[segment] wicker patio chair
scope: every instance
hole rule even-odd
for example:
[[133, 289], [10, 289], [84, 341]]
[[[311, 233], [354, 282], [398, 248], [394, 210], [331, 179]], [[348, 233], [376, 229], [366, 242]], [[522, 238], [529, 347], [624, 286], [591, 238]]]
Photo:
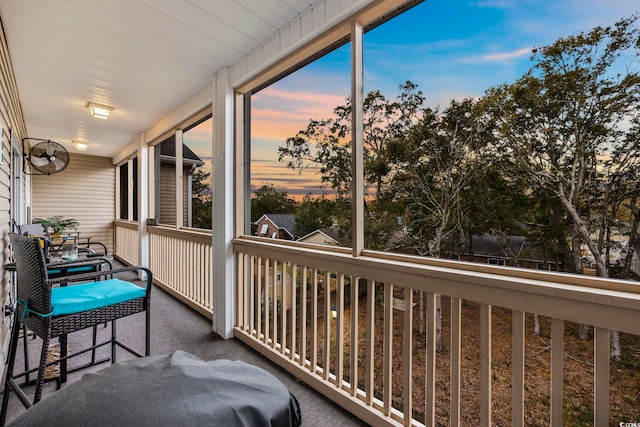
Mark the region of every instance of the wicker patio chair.
[[[49, 278], [43, 250], [36, 239], [11, 233], [10, 238], [15, 260], [17, 280], [17, 303], [14, 313], [0, 420], [0, 425], [4, 425], [10, 391], [14, 391], [25, 407], [29, 408], [41, 399], [47, 351], [51, 339], [106, 322], [112, 322], [111, 338], [93, 347], [111, 344], [111, 362], [115, 363], [117, 346], [139, 357], [150, 356], [150, 315], [149, 308], [152, 274], [150, 270], [142, 267], [128, 267], [75, 275], [71, 277]], [[21, 324], [26, 325], [34, 334], [42, 339], [42, 348], [33, 401], [28, 398], [17, 382], [13, 371]], [[116, 338], [116, 319], [128, 316], [145, 311], [145, 344], [144, 355]], [[147, 278], [145, 288], [123, 280], [113, 277], [118, 274], [133, 271], [145, 271]], [[67, 286], [53, 287], [57, 284], [71, 283]], [[72, 352], [65, 360], [78, 354]], [[76, 283], [80, 280], [91, 281], [84, 283]]]
[[[47, 274], [49, 279], [61, 277], [66, 277], [71, 282], [75, 281], [76, 277], [82, 274], [99, 271], [106, 269], [113, 270], [113, 264], [109, 258], [101, 257], [94, 257], [90, 258], [82, 258], [71, 261], [65, 261], [54, 263], [47, 263]], [[97, 360], [96, 355], [97, 333], [97, 325], [93, 326], [92, 345], [89, 349], [91, 352], [91, 361], [84, 365], [74, 367], [72, 370], [68, 370], [66, 363], [58, 364], [56, 370], [57, 374], [50, 374], [57, 378], [58, 388], [60, 384], [66, 382], [66, 377], [68, 373], [111, 360], [108, 358]], [[30, 375], [37, 370], [30, 368], [29, 359], [29, 349], [27, 343], [27, 337], [31, 336], [35, 339], [36, 335], [29, 332], [27, 326], [23, 322], [22, 327], [22, 334], [24, 341], [23, 352], [24, 350], [24, 372], [25, 384], [31, 384]], [[67, 354], [66, 336], [60, 336], [60, 347], [63, 359]], [[15, 271], [15, 263], [5, 264], [5, 271]], [[94, 281], [100, 280], [103, 277], [96, 277]], [[45, 371], [45, 379], [47, 379], [47, 371]], [[85, 278], [80, 281], [86, 281]], [[53, 368], [50, 372], [54, 372]]]

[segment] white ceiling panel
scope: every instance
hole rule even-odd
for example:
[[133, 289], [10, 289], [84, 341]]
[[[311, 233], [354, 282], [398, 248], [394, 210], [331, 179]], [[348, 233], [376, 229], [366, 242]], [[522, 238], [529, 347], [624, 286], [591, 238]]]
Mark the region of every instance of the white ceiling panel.
[[[88, 154], [112, 157], [191, 95], [207, 84], [222, 67], [231, 66], [310, 7], [311, 1], [287, 0], [0, 0], [0, 11], [18, 86], [29, 137], [51, 139], [61, 143], [73, 152], [71, 140], [82, 140], [91, 144]], [[105, 121], [91, 118], [85, 105], [90, 101], [114, 106], [112, 117]]]

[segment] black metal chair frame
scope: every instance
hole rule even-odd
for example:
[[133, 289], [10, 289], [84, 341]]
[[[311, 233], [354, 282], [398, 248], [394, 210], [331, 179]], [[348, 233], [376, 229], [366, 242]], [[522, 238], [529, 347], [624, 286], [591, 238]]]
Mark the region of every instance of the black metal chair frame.
[[[79, 274], [101, 271], [105, 265], [109, 270], [113, 270], [113, 265], [110, 259], [105, 257], [92, 257], [74, 260], [51, 263], [47, 263], [47, 271], [49, 280], [61, 277], [66, 277], [70, 282], [75, 281]], [[60, 388], [60, 384], [66, 382], [67, 374], [79, 370], [102, 363], [109, 361], [111, 358], [96, 360], [97, 330], [97, 325], [93, 325], [92, 346], [84, 350], [75, 352], [73, 356], [92, 351], [90, 362], [84, 365], [74, 367], [73, 369], [69, 370], [66, 363], [67, 352], [66, 335], [60, 336], [60, 347], [61, 351], [60, 356], [64, 361], [60, 365], [60, 372], [57, 378], [57, 388]], [[27, 337], [30, 335], [26, 325], [22, 324], [24, 345], [23, 347], [24, 357], [24, 372], [13, 376], [16, 378], [25, 377], [25, 385], [32, 385], [33, 383], [30, 378], [30, 374], [34, 373], [39, 369], [35, 368], [31, 369], [29, 363]], [[10, 268], [15, 272], [15, 262]], [[60, 286], [66, 286], [67, 283], [61, 283]], [[97, 276], [94, 280], [98, 280], [101, 278]], [[31, 334], [35, 340], [36, 334]], [[74, 272], [74, 270], [79, 270], [79, 272]]]
[[[47, 351], [51, 339], [65, 336], [70, 333], [111, 321], [112, 328], [110, 339], [78, 352], [64, 356], [59, 362], [65, 362], [70, 358], [102, 346], [111, 344], [111, 362], [116, 363], [116, 348], [119, 347], [138, 357], [150, 356], [150, 313], [149, 309], [152, 274], [147, 268], [137, 266], [105, 270], [82, 274], [49, 278], [43, 250], [38, 240], [12, 233], [10, 237], [15, 259], [17, 280], [17, 302], [13, 316], [12, 330], [0, 417], [0, 426], [5, 423], [10, 391], [14, 391], [24, 406], [28, 408], [41, 399]], [[83, 281], [91, 281], [120, 273], [142, 271], [146, 274], [145, 296], [90, 310], [57, 316], [42, 314], [52, 312], [51, 299], [51, 290], [54, 285]], [[15, 359], [21, 325], [25, 326], [42, 339], [42, 348], [33, 401], [28, 398], [16, 380], [25, 373], [14, 375]], [[141, 312], [145, 312], [145, 348], [143, 354], [117, 339], [116, 334], [116, 319]]]

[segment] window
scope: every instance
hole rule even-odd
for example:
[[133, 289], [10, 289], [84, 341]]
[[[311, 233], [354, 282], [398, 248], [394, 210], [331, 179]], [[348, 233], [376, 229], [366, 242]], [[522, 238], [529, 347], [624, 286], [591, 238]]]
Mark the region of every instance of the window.
[[212, 229], [212, 126], [213, 122], [211, 114], [203, 111], [184, 125], [184, 130], [179, 129], [155, 146], [155, 168], [156, 174], [155, 181], [156, 201], [155, 209], [158, 222], [165, 225], [206, 229]]
[[249, 95], [250, 111], [250, 169], [251, 199], [251, 224], [255, 223], [262, 215], [279, 214], [290, 215], [282, 220], [289, 226], [286, 230], [291, 236], [304, 236], [318, 229], [336, 229], [336, 234], [343, 237], [338, 244], [350, 246], [351, 218], [350, 116], [348, 105], [350, 90], [350, 44], [346, 44], [332, 51], [274, 83]]
[[[120, 185], [119, 192], [120, 207], [119, 218], [134, 221], [138, 221], [138, 159], [136, 157], [131, 160], [121, 165], [118, 169]], [[132, 217], [129, 219], [129, 207], [130, 201], [131, 199], [132, 213]]]
[[[571, 97], [571, 93], [594, 93], [584, 82], [610, 82], [613, 86], [598, 88], [625, 97], [625, 79], [637, 73], [636, 52], [620, 51], [608, 68], [593, 65], [607, 63], [602, 46], [588, 46], [590, 37], [574, 37], [571, 43], [581, 43], [586, 53], [571, 59], [578, 65], [559, 80], [547, 70], [562, 70], [565, 64], [549, 53], [563, 48], [558, 38], [590, 31], [591, 22], [567, 20], [572, 9], [555, 4], [534, 8], [517, 2], [507, 7], [501, 2], [452, 3], [438, 0], [412, 3], [408, 10], [389, 13], [390, 19], [364, 24], [364, 103], [353, 106], [364, 115], [364, 177], [364, 197], [351, 204], [351, 110], [348, 99], [351, 92], [350, 43], [336, 43], [328, 53], [297, 64], [295, 70], [270, 69], [255, 79], [257, 87], [245, 94], [251, 193], [250, 222], [255, 235], [255, 222], [262, 214], [287, 214], [295, 217], [293, 236], [302, 236], [326, 228], [337, 232], [337, 244], [349, 247], [353, 235], [364, 234], [365, 249], [415, 254], [423, 256], [484, 260], [479, 254], [506, 254], [508, 265], [519, 256], [509, 243], [515, 237], [523, 237], [533, 252], [549, 246], [550, 255], [531, 259], [530, 266], [543, 259], [555, 268], [575, 272], [581, 270], [579, 244], [572, 244], [570, 215], [577, 216], [592, 228], [580, 238], [587, 241], [600, 234], [603, 221], [589, 221], [605, 211], [581, 211], [565, 194], [577, 185], [593, 207], [607, 203], [613, 217], [628, 225], [627, 213], [616, 202], [604, 200], [602, 189], [613, 183], [606, 177], [633, 175], [638, 155], [630, 142], [637, 126], [628, 126], [639, 106], [636, 99], [611, 115], [602, 138], [583, 138], [568, 127], [566, 117], [579, 117], [584, 124], [600, 122], [599, 116], [608, 112], [596, 96]], [[555, 171], [571, 171], [572, 164], [584, 165], [584, 173], [598, 178], [577, 183], [574, 175], [560, 172], [562, 190], [535, 170], [552, 165]], [[352, 234], [351, 207], [365, 204], [363, 229]], [[474, 243], [493, 239], [498, 244], [485, 253]], [[550, 19], [570, 24], [549, 26], [549, 31], [534, 31]], [[586, 255], [591, 259], [613, 265], [603, 253]], [[615, 227], [629, 241], [628, 226]], [[516, 25], [523, 16], [537, 25]], [[532, 46], [552, 46], [556, 49], [532, 51]], [[636, 189], [635, 181], [627, 179], [624, 188]], [[268, 77], [290, 73], [270, 84]], [[300, 57], [293, 55], [280, 63], [289, 64]], [[587, 71], [597, 79], [579, 79]], [[620, 18], [607, 15], [608, 26]], [[626, 165], [608, 160], [625, 158]], [[625, 44], [613, 43], [609, 48], [616, 49]], [[599, 265], [605, 272], [611, 265]]]
[[176, 200], [176, 173], [175, 134], [168, 138], [156, 146], [156, 172], [157, 176], [156, 191], [156, 211], [159, 223], [167, 225], [177, 225]]
[[186, 214], [183, 218], [184, 226], [205, 229], [212, 229], [212, 125], [213, 121], [210, 116], [183, 131], [183, 142], [184, 184], [183, 195]]

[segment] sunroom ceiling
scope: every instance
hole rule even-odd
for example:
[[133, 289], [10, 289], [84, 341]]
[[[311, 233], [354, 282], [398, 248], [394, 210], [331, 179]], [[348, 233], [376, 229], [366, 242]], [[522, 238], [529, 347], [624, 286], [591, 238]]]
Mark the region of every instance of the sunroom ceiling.
[[[90, 145], [86, 154], [113, 157], [161, 118], [206, 84], [223, 67], [231, 65], [250, 52], [310, 6], [310, 0], [7, 0], [0, 0], [0, 11], [12, 61], [29, 137], [49, 139], [62, 143], [73, 153], [72, 140], [87, 141]], [[87, 107], [88, 101], [114, 107], [112, 115], [107, 121], [90, 117]]]

